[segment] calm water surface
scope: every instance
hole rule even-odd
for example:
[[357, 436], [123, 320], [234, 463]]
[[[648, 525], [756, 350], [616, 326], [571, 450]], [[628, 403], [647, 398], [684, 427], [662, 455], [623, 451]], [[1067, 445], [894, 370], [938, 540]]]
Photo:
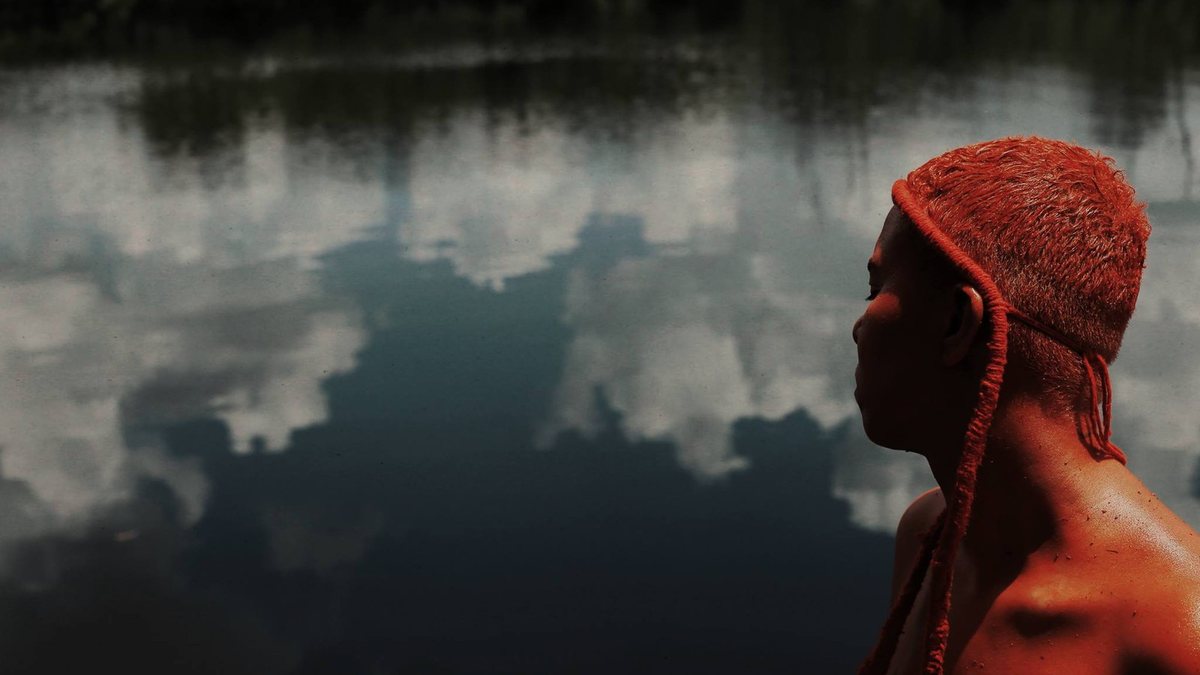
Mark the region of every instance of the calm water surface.
[[1112, 95], [1086, 74], [1057, 63], [973, 67], [968, 74], [921, 68], [857, 89], [854, 80], [797, 71], [782, 82], [759, 62], [682, 42], [615, 49], [552, 45], [536, 49], [457, 48], [406, 56], [272, 60], [183, 68], [89, 64], [0, 71], [0, 657], [16, 671], [61, 672], [96, 663], [123, 664], [128, 672], [417, 673], [847, 672], [865, 654], [886, 611], [894, 525], [908, 500], [933, 483], [920, 457], [877, 448], [864, 438], [852, 394], [855, 354], [849, 331], [868, 289], [864, 264], [890, 204], [890, 183], [931, 156], [964, 143], [1024, 132], [1075, 140], [1113, 155], [1149, 206], [1154, 231], [1139, 307], [1115, 366], [1114, 440], [1130, 454], [1130, 466], [1193, 525], [1199, 525], [1200, 202], [1193, 201], [1191, 130], [1200, 128], [1196, 73], [1182, 69], [1161, 87]]

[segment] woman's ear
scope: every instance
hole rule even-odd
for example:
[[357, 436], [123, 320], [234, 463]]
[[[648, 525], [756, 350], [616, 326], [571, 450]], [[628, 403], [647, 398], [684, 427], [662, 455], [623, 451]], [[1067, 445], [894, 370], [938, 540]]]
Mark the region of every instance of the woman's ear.
[[984, 303], [977, 289], [968, 284], [960, 283], [954, 287], [951, 298], [952, 308], [951, 314], [943, 341], [942, 361], [945, 366], [954, 366], [965, 359], [984, 320]]

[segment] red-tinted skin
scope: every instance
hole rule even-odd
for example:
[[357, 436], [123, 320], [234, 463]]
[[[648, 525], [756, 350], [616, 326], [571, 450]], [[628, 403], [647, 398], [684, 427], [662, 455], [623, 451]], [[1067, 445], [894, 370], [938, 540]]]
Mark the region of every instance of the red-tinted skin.
[[[1038, 375], [1010, 356], [976, 491], [973, 513], [955, 565], [945, 673], [1200, 674], [1200, 535], [1169, 510], [1127, 467], [1114, 460], [1095, 461], [1078, 436], [1075, 416], [1054, 411], [1038, 390]], [[951, 491], [964, 434], [986, 357], [983, 304], [977, 291], [967, 284], [938, 289], [916, 263], [920, 238], [896, 206], [886, 218], [871, 258], [871, 301], [852, 329], [859, 356], [855, 393], [867, 435], [875, 444], [925, 455], [939, 487], [918, 497], [902, 517], [897, 533], [893, 597], [914, 567], [923, 534], [946, 504], [941, 493]], [[900, 639], [889, 673], [921, 673], [930, 581], [927, 575]]]

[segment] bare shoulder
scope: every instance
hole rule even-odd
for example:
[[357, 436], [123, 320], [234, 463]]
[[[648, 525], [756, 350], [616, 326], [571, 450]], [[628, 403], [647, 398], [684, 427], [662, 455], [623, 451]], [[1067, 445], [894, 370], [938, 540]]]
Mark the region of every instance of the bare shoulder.
[[913, 535], [920, 537], [934, 522], [946, 505], [945, 499], [939, 487], [934, 487], [917, 496], [907, 508], [900, 520], [897, 530], [897, 535]]
[[1121, 568], [1130, 578], [1126, 582], [1125, 602], [1118, 620], [1124, 640], [1120, 673], [1200, 673], [1200, 540], [1193, 529], [1164, 507], [1154, 503], [1147, 510], [1135, 529], [1127, 534], [1130, 543], [1136, 540], [1141, 555], [1134, 556]]
[[923, 537], [945, 507], [945, 500], [940, 488], [935, 487], [916, 497], [903, 514], [897, 528], [892, 590], [894, 598], [916, 564], [921, 548]]
[[1194, 578], [1170, 592], [1163, 588], [1156, 588], [1138, 604], [1141, 609], [1131, 610], [1124, 632], [1125, 642], [1121, 650], [1121, 662], [1118, 673], [1132, 675], [1136, 673], [1189, 674], [1200, 673], [1200, 591]]

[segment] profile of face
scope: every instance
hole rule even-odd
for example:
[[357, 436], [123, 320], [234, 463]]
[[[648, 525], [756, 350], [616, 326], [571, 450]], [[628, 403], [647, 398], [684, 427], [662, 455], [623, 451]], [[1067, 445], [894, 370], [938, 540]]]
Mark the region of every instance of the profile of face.
[[855, 373], [855, 398], [861, 412], [865, 433], [873, 443], [887, 448], [923, 452], [941, 440], [959, 434], [955, 422], [966, 421], [978, 376], [973, 370], [972, 351], [979, 351], [976, 340], [983, 318], [983, 302], [977, 290], [969, 284], [938, 285], [932, 272], [921, 265], [929, 246], [897, 205], [893, 207], [887, 216], [868, 262], [870, 292], [866, 309], [853, 325], [852, 336], [857, 347], [858, 363]]

